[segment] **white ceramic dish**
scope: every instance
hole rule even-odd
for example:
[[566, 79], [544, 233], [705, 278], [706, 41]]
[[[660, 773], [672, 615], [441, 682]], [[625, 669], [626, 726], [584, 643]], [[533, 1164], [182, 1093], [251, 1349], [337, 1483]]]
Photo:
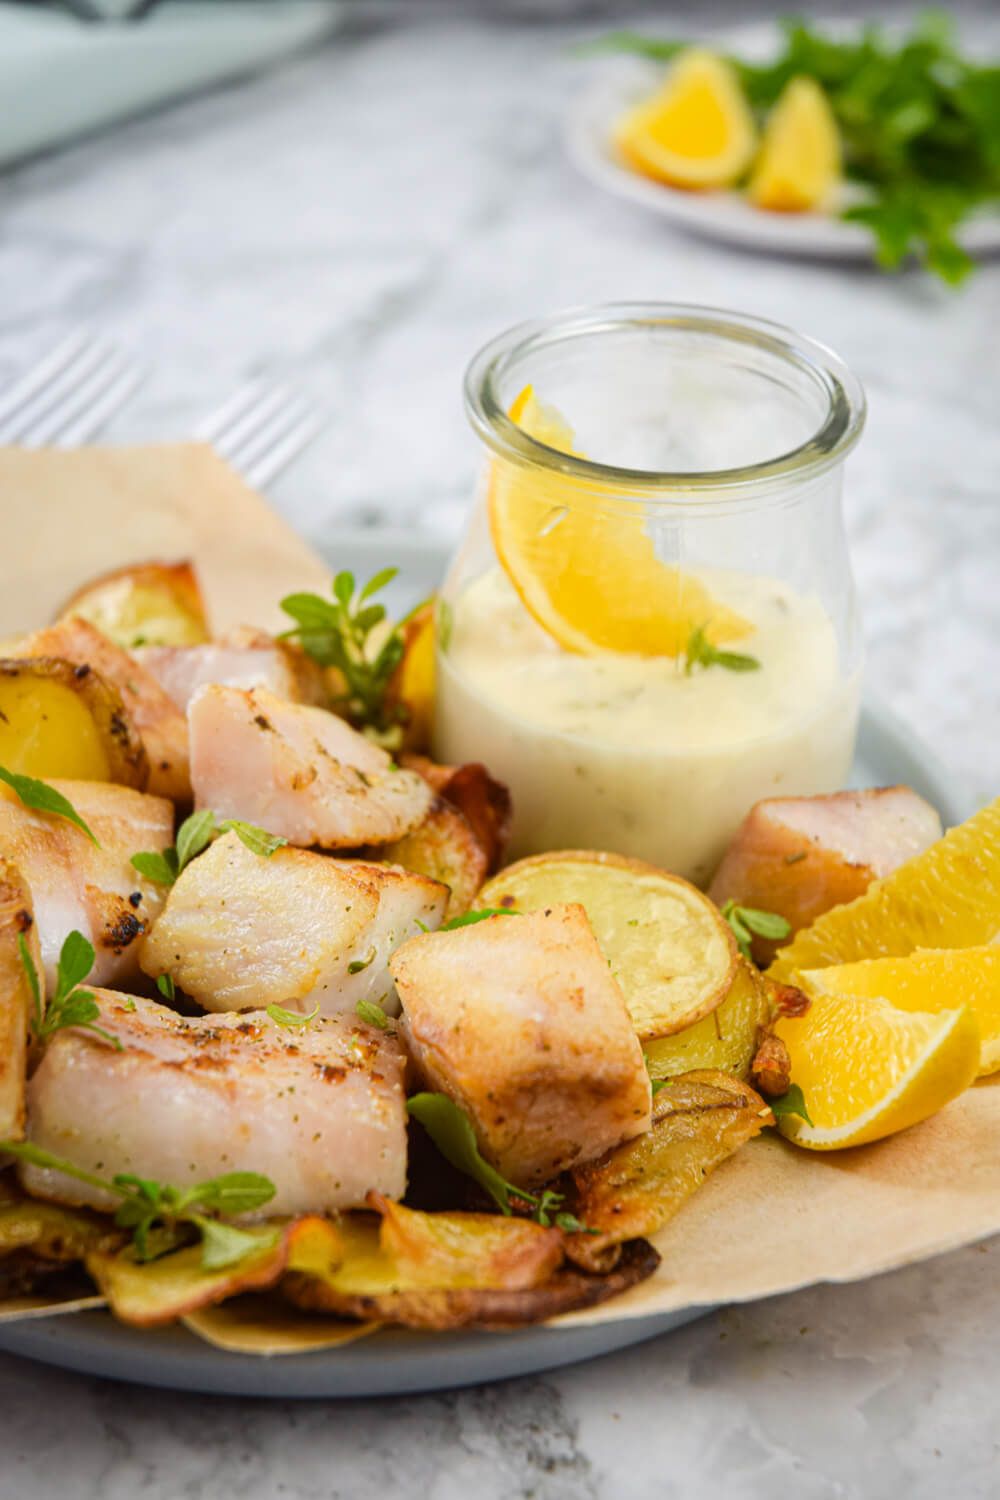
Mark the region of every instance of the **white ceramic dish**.
[[[663, 65], [632, 57], [611, 57], [590, 85], [581, 92], [566, 115], [564, 130], [566, 149], [577, 168], [599, 187], [647, 209], [684, 230], [751, 250], [818, 259], [872, 261], [873, 237], [863, 225], [846, 222], [831, 213], [780, 214], [755, 208], [743, 195], [735, 192], [687, 192], [645, 178], [626, 165], [611, 142], [612, 125], [630, 105], [651, 92], [663, 73]], [[959, 236], [965, 249], [977, 256], [1000, 251], [1000, 214], [992, 210], [970, 220]], [[776, 48], [775, 29], [754, 27], [718, 40], [719, 49], [751, 57], [765, 57]], [[842, 206], [863, 196], [847, 188]]]
[[[691, 1308], [649, 1317], [619, 1318], [591, 1326], [553, 1326], [494, 1333], [422, 1334], [388, 1330], [339, 1349], [268, 1358], [219, 1352], [180, 1328], [144, 1333], [117, 1323], [103, 1311], [0, 1324], [0, 1349], [80, 1372], [155, 1386], [258, 1397], [309, 1398], [376, 1396], [447, 1388], [513, 1377], [583, 1361], [647, 1339], [687, 1323], [710, 1308]], [[864, 712], [853, 778], [855, 785], [907, 782], [938, 807], [946, 824], [961, 821], [970, 811], [957, 787], [925, 749], [884, 710], [870, 704]], [[401, 577], [392, 585], [391, 608], [402, 608], [429, 594], [439, 581], [445, 560], [440, 546], [401, 534], [366, 532], [333, 535], [323, 548], [333, 568], [349, 568], [365, 578], [389, 561], [401, 567]]]

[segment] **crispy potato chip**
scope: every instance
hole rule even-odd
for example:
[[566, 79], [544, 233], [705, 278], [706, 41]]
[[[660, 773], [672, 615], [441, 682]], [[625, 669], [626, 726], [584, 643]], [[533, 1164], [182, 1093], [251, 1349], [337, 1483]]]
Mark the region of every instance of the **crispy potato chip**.
[[401, 763], [421, 775], [439, 795], [461, 811], [486, 855], [488, 874], [499, 867], [510, 833], [512, 803], [508, 788], [493, 778], [482, 763], [472, 762], [457, 767], [439, 764], [422, 755], [407, 753], [400, 757]]
[[[417, 1232], [420, 1238], [442, 1236], [432, 1254], [440, 1254], [447, 1284], [407, 1283], [396, 1260], [383, 1249], [376, 1224], [359, 1220], [352, 1225], [349, 1257], [338, 1271], [321, 1276], [292, 1273], [284, 1277], [280, 1289], [296, 1306], [312, 1311], [430, 1330], [516, 1326], [540, 1322], [566, 1312], [606, 1301], [653, 1273], [660, 1260], [654, 1248], [641, 1239], [625, 1247], [612, 1273], [594, 1276], [564, 1265], [552, 1271], [539, 1284], [517, 1286], [460, 1284], [460, 1268], [468, 1274], [476, 1256], [485, 1252], [485, 1262], [497, 1277], [498, 1256], [496, 1239], [475, 1226], [470, 1235], [482, 1237], [482, 1244], [458, 1248], [463, 1231], [458, 1221], [493, 1218], [512, 1239], [526, 1228], [544, 1236], [555, 1234], [527, 1221], [518, 1221], [497, 1216], [453, 1213], [420, 1217], [452, 1221], [447, 1230], [435, 1225]], [[412, 1251], [417, 1241], [408, 1239]]]
[[391, 844], [363, 851], [363, 857], [388, 861], [447, 885], [450, 893], [445, 915], [447, 920], [463, 914], [469, 909], [487, 874], [487, 857], [464, 815], [441, 796], [436, 796], [426, 819], [413, 831]]
[[119, 568], [91, 580], [76, 591], [57, 613], [57, 620], [73, 615], [86, 620], [127, 650], [140, 645], [188, 645], [204, 643], [210, 639], [205, 603], [195, 569], [190, 559], [174, 563], [152, 561]]
[[751, 1065], [759, 1043], [760, 1030], [771, 1020], [772, 1010], [769, 985], [750, 964], [740, 959], [729, 993], [716, 1009], [693, 1024], [672, 1035], [644, 1041], [644, 1050], [650, 1075], [656, 1081], [697, 1070], [716, 1069], [749, 1082]]
[[120, 1246], [125, 1236], [105, 1217], [87, 1211], [64, 1208], [55, 1204], [38, 1202], [24, 1195], [12, 1181], [5, 1181], [0, 1209], [0, 1315], [23, 1316], [93, 1295], [94, 1289], [82, 1266], [87, 1253], [99, 1249], [111, 1251]]
[[379, 1239], [381, 1252], [393, 1262], [398, 1281], [403, 1287], [423, 1286], [456, 1288], [521, 1289], [542, 1284], [563, 1261], [563, 1245], [560, 1230], [543, 1227], [531, 1221], [508, 1218], [492, 1213], [423, 1213], [372, 1192], [368, 1200], [381, 1216]]
[[202, 1266], [202, 1245], [189, 1246], [148, 1262], [137, 1262], [130, 1246], [113, 1254], [95, 1250], [86, 1257], [86, 1266], [118, 1318], [137, 1327], [149, 1327], [163, 1325], [239, 1293], [274, 1285], [290, 1263], [297, 1240], [302, 1250], [301, 1263], [322, 1270], [339, 1258], [339, 1232], [334, 1225], [313, 1215], [281, 1226], [263, 1224], [249, 1227], [245, 1232], [260, 1240], [260, 1248], [232, 1264], [213, 1271]]
[[403, 655], [387, 685], [385, 699], [387, 705], [402, 705], [406, 714], [403, 736], [403, 749], [415, 751], [425, 751], [430, 745], [434, 707], [436, 671], [435, 656], [435, 598], [431, 597], [411, 613], [401, 624], [403, 643]]
[[56, 656], [42, 655], [31, 657], [12, 657], [0, 659], [0, 762], [9, 770], [43, 779], [111, 781], [144, 791], [149, 779], [149, 764], [143, 741], [116, 687], [95, 669]]
[[226, 1352], [266, 1356], [290, 1355], [334, 1348], [365, 1337], [378, 1330], [379, 1324], [336, 1320], [331, 1317], [318, 1318], [289, 1305], [289, 1301], [272, 1292], [242, 1294], [220, 1305], [204, 1307], [184, 1317], [184, 1326], [207, 1343]]
[[575, 1195], [571, 1207], [578, 1219], [600, 1234], [570, 1236], [567, 1251], [578, 1265], [604, 1266], [608, 1248], [626, 1240], [655, 1232], [671, 1219], [712, 1170], [773, 1120], [769, 1107], [749, 1086], [719, 1071], [703, 1070], [676, 1077], [654, 1097], [652, 1130], [609, 1153], [601, 1160], [581, 1166], [572, 1173]]

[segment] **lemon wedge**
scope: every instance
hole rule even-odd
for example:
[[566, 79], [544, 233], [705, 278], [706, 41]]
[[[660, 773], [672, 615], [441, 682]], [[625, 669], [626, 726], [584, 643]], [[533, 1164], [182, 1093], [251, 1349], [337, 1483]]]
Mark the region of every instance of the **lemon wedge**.
[[768, 974], [774, 979], [795, 981], [795, 973], [879, 956], [905, 956], [920, 948], [967, 948], [995, 943], [1000, 937], [1000, 802], [1000, 797], [887, 877], [873, 883], [863, 895], [824, 914], [780, 951]]
[[838, 127], [827, 97], [815, 80], [807, 77], [795, 77], [788, 83], [774, 106], [765, 128], [760, 151], [749, 183], [748, 196], [758, 207], [774, 211], [799, 212], [819, 208], [828, 202], [841, 174], [841, 148]]
[[[532, 469], [497, 458], [491, 469], [488, 502], [491, 531], [498, 558], [530, 614], [564, 649], [585, 655], [604, 650], [648, 656], [677, 656], [684, 652], [693, 630], [701, 625], [713, 646], [735, 641], [752, 633], [751, 624], [713, 598], [698, 579], [660, 561], [644, 524], [643, 506], [609, 491], [604, 497], [578, 479], [548, 470]], [[538, 400], [531, 385], [523, 389], [508, 414], [528, 435], [559, 452], [578, 455], [572, 430], [557, 411]]]
[[978, 1073], [980, 1077], [1000, 1070], [1000, 948], [993, 946], [955, 950], [925, 950], [906, 957], [879, 958], [804, 972], [799, 981], [810, 996], [837, 994], [858, 999], [884, 999], [899, 1009], [937, 1014], [961, 1004], [969, 1006], [975, 1017], [980, 1030], [981, 1052]]
[[972, 1008], [963, 1005], [936, 1013], [900, 1009], [881, 998], [866, 998], [814, 990], [810, 1007], [803, 1017], [781, 1017], [774, 1029], [790, 1051], [792, 1083], [802, 1088], [810, 1120], [786, 1113], [777, 1120], [782, 1133], [798, 1145], [814, 1150], [833, 1150], [875, 1141], [926, 1119], [966, 1089], [976, 1077], [980, 1061], [980, 1032]]
[[[479, 907], [533, 912], [553, 904], [578, 903], [584, 907], [597, 940], [622, 990], [636, 1031], [641, 1038], [665, 1037], [681, 1031], [716, 1011], [730, 994], [743, 970], [730, 929], [713, 902], [686, 881], [641, 861], [613, 854], [587, 851], [566, 851], [530, 857], [511, 865], [487, 882], [476, 900]], [[756, 1013], [757, 999], [753, 993], [745, 1001]]]
[[631, 110], [619, 120], [613, 131], [614, 142], [625, 161], [637, 171], [671, 185], [688, 189], [720, 188], [733, 184], [747, 169], [755, 151], [756, 134], [752, 113], [734, 70], [723, 59], [704, 49], [688, 49], [676, 57], [658, 93]]

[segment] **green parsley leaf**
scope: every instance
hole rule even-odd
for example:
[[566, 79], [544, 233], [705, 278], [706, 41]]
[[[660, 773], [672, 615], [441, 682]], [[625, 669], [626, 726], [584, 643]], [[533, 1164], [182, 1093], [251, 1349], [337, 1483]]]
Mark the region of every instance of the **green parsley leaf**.
[[767, 1100], [769, 1106], [776, 1119], [786, 1115], [795, 1115], [801, 1117], [807, 1124], [812, 1125], [802, 1090], [798, 1085], [792, 1084], [784, 1094], [778, 1097]]
[[0, 1152], [37, 1166], [56, 1171], [118, 1197], [115, 1224], [132, 1232], [134, 1256], [141, 1261], [156, 1259], [197, 1236], [202, 1245], [202, 1267], [208, 1271], [233, 1264], [256, 1250], [270, 1247], [276, 1240], [276, 1231], [248, 1232], [208, 1216], [212, 1213], [228, 1216], [251, 1212], [271, 1201], [276, 1191], [273, 1181], [258, 1173], [240, 1171], [224, 1174], [184, 1190], [133, 1174], [118, 1174], [109, 1180], [88, 1171], [27, 1141], [2, 1141]]
[[355, 1011], [359, 1019], [383, 1031], [388, 1030], [390, 1023], [389, 1018], [383, 1008], [375, 1002], [362, 999], [356, 1003]]
[[685, 651], [685, 675], [690, 676], [696, 668], [706, 669], [716, 666], [735, 672], [746, 672], [760, 670], [760, 661], [752, 656], [720, 649], [714, 646], [708, 639], [705, 626], [696, 626], [690, 633]]
[[513, 916], [522, 914], [514, 909], [500, 908], [486, 908], [467, 912], [448, 921], [439, 928], [442, 933], [473, 925], [490, 918], [498, 916]]
[[42, 780], [10, 771], [0, 765], [0, 780], [10, 786], [25, 807], [64, 818], [79, 828], [95, 846], [100, 847], [98, 840], [90, 828], [66, 797]]
[[[422, 1092], [407, 1099], [408, 1114], [422, 1125], [438, 1150], [452, 1166], [477, 1182], [497, 1204], [504, 1215], [513, 1213], [512, 1203], [521, 1203], [532, 1209], [532, 1218], [547, 1228], [566, 1196], [551, 1189], [544, 1189], [540, 1195], [533, 1194], [509, 1182], [481, 1156], [469, 1116], [446, 1095], [440, 1093]], [[591, 1232], [583, 1224], [569, 1232]]]
[[297, 1028], [307, 1026], [319, 1014], [319, 1004], [318, 1001], [310, 1013], [293, 1012], [275, 1003], [269, 1004], [266, 1008], [266, 1013], [277, 1025], [287, 1028]]
[[791, 934], [791, 924], [779, 914], [740, 905], [730, 898], [723, 905], [721, 913], [733, 932], [742, 955], [750, 961], [752, 940], [754, 934], [773, 941], [781, 941]]
[[219, 822], [218, 829], [219, 833], [230, 831], [235, 832], [243, 844], [252, 852], [263, 858], [269, 858], [280, 848], [288, 844], [288, 840], [284, 836], [270, 834], [265, 830], [241, 820], [229, 819]]
[[386, 619], [384, 605], [367, 602], [396, 578], [398, 569], [390, 567], [380, 570], [358, 590], [354, 576], [348, 571], [339, 572], [332, 581], [331, 600], [309, 593], [290, 594], [281, 601], [281, 607], [296, 623], [283, 637], [297, 639], [306, 654], [321, 665], [336, 667], [344, 678], [345, 689], [340, 702], [349, 720], [358, 728], [368, 731], [377, 739], [391, 745], [399, 742], [407, 711], [403, 705], [386, 700], [389, 683], [404, 654], [404, 639], [399, 623], [376, 636], [372, 635]]

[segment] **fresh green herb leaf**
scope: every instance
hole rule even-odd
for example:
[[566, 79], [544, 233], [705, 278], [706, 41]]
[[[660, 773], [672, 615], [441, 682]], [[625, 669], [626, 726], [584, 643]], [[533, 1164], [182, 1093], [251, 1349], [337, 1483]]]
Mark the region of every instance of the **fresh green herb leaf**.
[[374, 1002], [362, 999], [356, 1003], [355, 1011], [359, 1019], [383, 1031], [387, 1030], [390, 1024], [388, 1016], [382, 1007]]
[[643, 1058], [647, 1072], [650, 1076], [651, 1088], [651, 1092], [653, 1099], [665, 1087], [672, 1083], [672, 1078], [659, 1078], [653, 1075], [651, 1061], [648, 1055], [643, 1052]]
[[176, 987], [173, 978], [168, 974], [164, 973], [159, 976], [156, 981], [156, 986], [161, 995], [170, 1002], [174, 1001], [176, 994]]
[[513, 916], [522, 914], [514, 909], [502, 908], [487, 908], [470, 911], [451, 919], [440, 927], [439, 931], [446, 932], [473, 925], [490, 918], [498, 916]]
[[387, 701], [388, 684], [405, 651], [401, 625], [395, 624], [385, 633], [372, 635], [385, 621], [385, 606], [367, 603], [397, 576], [397, 568], [383, 568], [358, 590], [354, 576], [346, 571], [337, 574], [333, 581], [331, 602], [315, 594], [302, 593], [287, 595], [281, 602], [282, 609], [297, 623], [284, 636], [297, 639], [306, 654], [323, 666], [335, 667], [344, 678], [345, 689], [340, 701], [351, 723], [389, 745], [398, 743], [406, 716], [405, 706]]
[[319, 1003], [317, 1002], [312, 1011], [305, 1013], [293, 1012], [275, 1003], [269, 1004], [266, 1008], [266, 1013], [277, 1025], [287, 1028], [298, 1028], [306, 1026], [319, 1015]]
[[269, 858], [280, 848], [288, 844], [286, 837], [271, 834], [263, 829], [241, 820], [228, 819], [218, 823], [218, 833], [233, 831], [250, 851], [261, 857]]
[[767, 1102], [776, 1119], [786, 1115], [795, 1115], [801, 1117], [807, 1124], [812, 1125], [802, 1090], [798, 1085], [792, 1084], [784, 1094], [776, 1098], [769, 1099]]
[[110, 1180], [80, 1168], [74, 1164], [26, 1141], [0, 1141], [0, 1151], [27, 1163], [59, 1172], [119, 1198], [115, 1224], [132, 1232], [134, 1257], [141, 1261], [154, 1260], [196, 1237], [202, 1244], [202, 1265], [205, 1270], [220, 1269], [276, 1242], [269, 1235], [251, 1234], [208, 1215], [230, 1216], [254, 1211], [272, 1200], [276, 1190], [272, 1181], [258, 1173], [236, 1171], [211, 1179], [185, 1190], [132, 1174], [117, 1174]]
[[79, 828], [95, 846], [100, 847], [98, 840], [90, 828], [66, 797], [42, 780], [10, 771], [0, 765], [0, 780], [10, 786], [25, 807], [64, 818]]
[[116, 1050], [123, 1050], [121, 1041], [114, 1034], [95, 1024], [100, 1015], [100, 1009], [92, 992], [77, 988], [92, 970], [95, 956], [93, 947], [83, 934], [75, 930], [68, 934], [62, 946], [58, 963], [55, 992], [43, 1007], [40, 979], [26, 943], [20, 934], [18, 940], [19, 955], [31, 990], [33, 1006], [30, 1021], [32, 1033], [37, 1041], [44, 1042], [56, 1032], [67, 1027], [75, 1027], [92, 1031]]
[[191, 814], [179, 827], [175, 845], [161, 851], [143, 852], [133, 855], [130, 862], [142, 875], [158, 884], [172, 885], [189, 862], [204, 850], [216, 835], [232, 830], [250, 851], [262, 857], [269, 857], [288, 842], [284, 837], [272, 834], [243, 820], [229, 819], [217, 822], [215, 813], [207, 808]]
[[137, 853], [131, 857], [130, 864], [142, 875], [155, 883], [167, 886], [172, 885], [177, 878], [178, 868], [176, 850], [171, 847], [162, 852], [151, 851]]
[[[565, 1194], [545, 1188], [540, 1195], [535, 1195], [509, 1182], [481, 1156], [469, 1117], [447, 1095], [424, 1091], [407, 1099], [408, 1114], [422, 1125], [438, 1150], [452, 1166], [477, 1182], [494, 1200], [504, 1215], [511, 1215], [513, 1202], [531, 1208], [535, 1221], [548, 1228], [565, 1200]], [[596, 1233], [580, 1225], [570, 1232]]]
[[215, 831], [216, 823], [215, 814], [209, 809], [202, 809], [191, 814], [183, 821], [178, 829], [175, 844], [175, 851], [178, 875], [185, 868], [187, 864], [207, 847]]
[[704, 626], [696, 626], [690, 633], [685, 651], [685, 675], [690, 676], [696, 668], [706, 669], [716, 666], [735, 672], [746, 672], [760, 670], [760, 661], [753, 656], [719, 649], [709, 641]]
[[352, 975], [362, 972], [370, 966], [375, 957], [375, 951], [373, 948], [366, 958], [351, 961], [348, 965], [348, 973]]
[[791, 924], [779, 914], [740, 905], [730, 898], [723, 905], [721, 913], [733, 932], [742, 955], [747, 959], [751, 959], [751, 949], [753, 934], [774, 941], [781, 941], [791, 934]]

